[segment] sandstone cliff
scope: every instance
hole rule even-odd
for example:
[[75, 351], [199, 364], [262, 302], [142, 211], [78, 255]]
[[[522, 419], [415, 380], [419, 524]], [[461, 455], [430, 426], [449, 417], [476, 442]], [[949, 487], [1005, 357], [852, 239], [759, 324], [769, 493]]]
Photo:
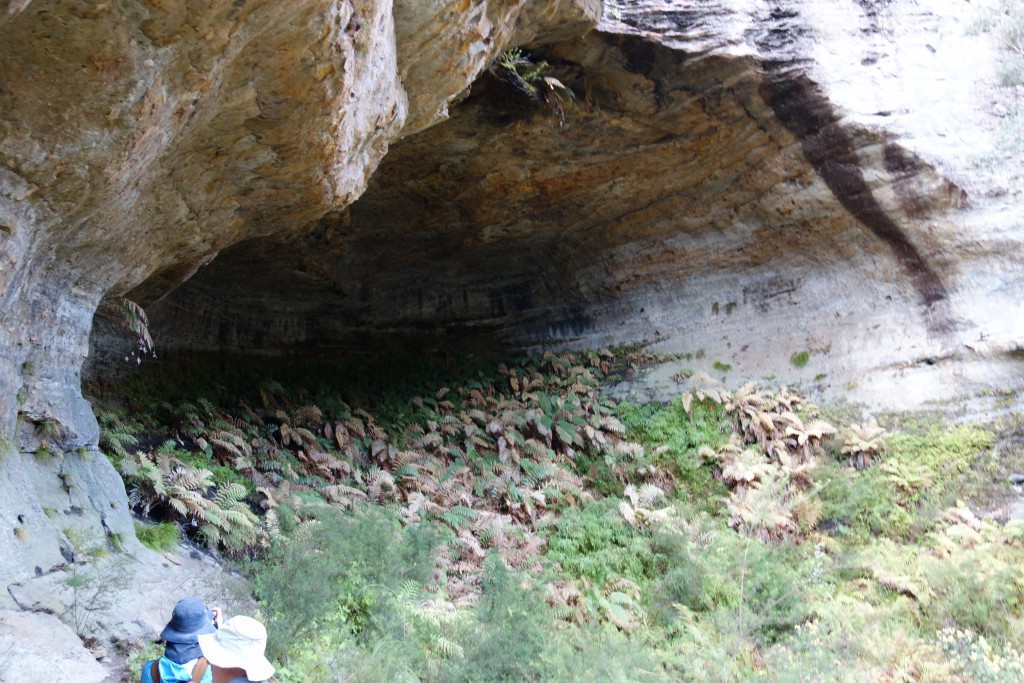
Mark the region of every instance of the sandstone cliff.
[[[361, 342], [376, 335], [432, 333], [439, 340], [469, 336], [522, 346], [594, 345], [642, 340], [730, 370], [730, 380], [776, 375], [895, 408], [1020, 385], [1022, 253], [1020, 150], [999, 135], [1022, 92], [997, 86], [1001, 44], [975, 25], [977, 8], [955, 1], [705, 0], [701, 2], [625, 2], [508, 0], [220, 2], [6, 0], [0, 3], [0, 372], [0, 429], [8, 443], [0, 467], [0, 528], [0, 576], [12, 581], [62, 562], [67, 525], [131, 539], [124, 489], [96, 449], [97, 427], [79, 386], [94, 313], [102, 298], [126, 294], [148, 307], [160, 348], [249, 350]], [[520, 44], [578, 96], [561, 117], [526, 100], [486, 70], [503, 50]], [[86, 456], [32, 460], [44, 431], [62, 453], [83, 447]], [[65, 486], [71, 470], [85, 486]]]

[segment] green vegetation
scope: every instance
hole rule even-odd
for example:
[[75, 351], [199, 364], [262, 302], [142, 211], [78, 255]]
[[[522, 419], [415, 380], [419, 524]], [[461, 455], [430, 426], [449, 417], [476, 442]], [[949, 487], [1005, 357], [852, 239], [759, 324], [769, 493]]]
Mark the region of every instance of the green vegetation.
[[724, 363], [720, 361], [716, 361], [712, 364], [714, 369], [722, 372], [728, 372], [732, 370], [732, 365], [730, 364]]
[[148, 642], [140, 649], [130, 652], [127, 658], [126, 667], [128, 675], [127, 679], [133, 682], [141, 680], [142, 667], [147, 662], [158, 658], [164, 653], [165, 645], [161, 642]]
[[503, 51], [491, 66], [491, 72], [514, 87], [516, 91], [537, 102], [546, 105], [559, 119], [560, 125], [564, 123], [566, 106], [575, 101], [575, 93], [559, 79], [553, 76], [550, 65], [545, 61], [536, 61], [519, 47]]
[[[813, 406], [788, 389], [771, 391], [749, 384], [731, 391], [701, 372], [681, 377], [689, 389], [669, 404], [614, 403], [601, 393], [603, 383], [650, 362], [640, 350], [557, 353], [505, 362], [480, 359], [456, 377], [421, 361], [376, 367], [257, 367], [263, 377], [225, 368], [179, 380], [144, 375], [113, 393], [94, 388], [106, 452], [125, 477], [134, 511], [163, 521], [137, 531], [151, 548], [173, 546], [178, 530], [244, 561], [270, 633], [270, 651], [284, 683], [317, 680], [402, 681], [570, 681], [1019, 680], [1024, 661], [1014, 646], [1024, 631], [1024, 572], [1019, 561], [1024, 525], [982, 519], [969, 496], [1006, 468], [1015, 440], [977, 425], [828, 424]], [[89, 618], [93, 583], [83, 581], [78, 621]], [[990, 473], [996, 446], [1005, 453]]]
[[810, 358], [810, 353], [807, 351], [802, 351], [798, 352], [794, 352], [790, 357], [790, 361], [793, 366], [799, 369], [806, 367]]
[[1004, 86], [1011, 87], [1024, 84], [1024, 3], [1019, 0], [1001, 0], [998, 7], [998, 12], [993, 20], [995, 32], [1006, 49], [1009, 56], [1003, 65], [1001, 79]]
[[144, 545], [158, 552], [164, 552], [173, 549], [179, 541], [180, 533], [176, 524], [167, 522], [152, 524], [144, 524], [136, 522], [135, 529], [138, 540]]
[[99, 615], [113, 606], [115, 596], [127, 586], [129, 579], [130, 559], [115, 545], [116, 554], [111, 554], [103, 543], [87, 543], [73, 528], [64, 529], [65, 535], [75, 548], [76, 560], [70, 564], [62, 582], [69, 592], [71, 599], [62, 615], [81, 637], [85, 637], [87, 633], [95, 631]]

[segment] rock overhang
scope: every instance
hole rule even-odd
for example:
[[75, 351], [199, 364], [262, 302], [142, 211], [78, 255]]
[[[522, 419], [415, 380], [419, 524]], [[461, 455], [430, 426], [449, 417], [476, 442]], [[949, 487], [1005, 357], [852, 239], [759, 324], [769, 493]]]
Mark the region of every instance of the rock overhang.
[[[873, 372], [892, 374], [964, 355], [963, 339], [975, 326], [957, 307], [962, 275], [942, 240], [956, 231], [970, 198], [934, 165], [900, 145], [897, 135], [852, 121], [832, 101], [797, 42], [806, 39], [795, 12], [775, 12], [752, 34], [749, 22], [715, 35], [694, 30], [693, 9], [637, 17], [620, 10], [597, 31], [570, 41], [528, 44], [525, 50], [579, 95], [564, 119], [526, 100], [492, 74], [482, 74], [441, 123], [394, 142], [358, 201], [323, 218], [298, 237], [257, 239], [234, 246], [152, 309], [155, 323], [173, 347], [230, 350], [378, 343], [390, 336], [423, 336], [442, 346], [467, 337], [515, 347], [595, 346], [636, 341], [732, 368], [734, 381], [780, 375], [806, 380], [832, 375], [831, 384], [851, 393]], [[790, 358], [806, 351], [814, 361], [797, 369]]]

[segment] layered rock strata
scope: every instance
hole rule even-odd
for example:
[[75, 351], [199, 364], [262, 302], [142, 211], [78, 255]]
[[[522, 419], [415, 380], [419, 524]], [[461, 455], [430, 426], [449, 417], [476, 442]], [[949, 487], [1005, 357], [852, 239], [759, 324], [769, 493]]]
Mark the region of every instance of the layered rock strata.
[[101, 300], [126, 293], [145, 303], [171, 292], [230, 245], [273, 235], [302, 235], [324, 215], [348, 207], [362, 192], [389, 144], [404, 133], [431, 125], [506, 45], [545, 35], [581, 33], [595, 23], [600, 6], [589, 0], [537, 3], [521, 1], [418, 3], [326, 0], [213, 2], [14, 0], [0, 3], [0, 244], [0, 484], [9, 494], [0, 498], [0, 577], [4, 582], [61, 568], [75, 552], [72, 535], [138, 552], [123, 485], [105, 458], [97, 452], [98, 426], [79, 386], [94, 313]]
[[807, 2], [611, 3], [598, 30], [582, 38], [528, 45], [579, 98], [562, 114], [532, 103], [494, 73], [482, 76], [444, 122], [393, 144], [363, 196], [348, 209], [327, 215], [305, 234], [247, 241], [224, 251], [215, 262], [150, 310], [169, 347], [238, 350], [368, 343], [399, 334], [421, 335], [440, 348], [474, 336], [513, 346], [587, 346], [644, 340], [684, 357], [677, 365], [708, 370], [732, 382], [774, 377], [889, 408], [921, 407], [968, 394], [1018, 387], [1020, 240], [1020, 169], [998, 154], [1000, 124], [988, 101], [1018, 95], [995, 87], [999, 46], [993, 36], [975, 32], [956, 3], [937, 2], [924, 9], [904, 3], [827, 3]]
[[[590, 346], [644, 340], [735, 382], [767, 376], [804, 382], [890, 407], [913, 407], [970, 393], [1020, 388], [1022, 261], [1020, 164], [1000, 132], [1022, 94], [996, 86], [1000, 45], [953, 1], [737, 0], [610, 2], [602, 9], [595, 0], [514, 0], [213, 2], [10, 0], [0, 4], [0, 293], [0, 426], [6, 442], [0, 476], [16, 494], [1, 501], [0, 578], [24, 577], [66, 562], [68, 518], [108, 539], [132, 540], [125, 491], [96, 447], [97, 427], [78, 385], [93, 315], [101, 299], [127, 294], [149, 308], [158, 347], [170, 350], [272, 350], [354, 344], [397, 334], [432, 334], [438, 345], [469, 337], [514, 346]], [[518, 45], [576, 93], [576, 101], [542, 107], [487, 68], [504, 49]], [[65, 491], [69, 471], [88, 487]], [[53, 460], [34, 460], [44, 441]]]

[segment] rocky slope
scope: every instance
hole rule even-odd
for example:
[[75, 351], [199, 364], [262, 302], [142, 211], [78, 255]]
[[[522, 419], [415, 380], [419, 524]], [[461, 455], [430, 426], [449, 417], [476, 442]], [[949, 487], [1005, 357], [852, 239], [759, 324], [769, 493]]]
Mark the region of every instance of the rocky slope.
[[[997, 86], [1001, 45], [960, 2], [761, 0], [599, 2], [318, 0], [181, 3], [133, 0], [99, 3], [0, 1], [0, 292], [0, 426], [6, 442], [0, 468], [0, 528], [0, 575], [9, 583], [66, 562], [69, 527], [135, 546], [123, 488], [96, 449], [97, 425], [80, 391], [80, 374], [98, 302], [125, 293], [148, 307], [159, 348], [250, 350], [361, 344], [394, 335], [430, 335], [430, 345], [476, 337], [481, 343], [587, 346], [644, 339], [736, 380], [773, 375], [890, 407], [919, 407], [931, 401], [1020, 387], [1022, 239], [1019, 153], [1000, 136], [1022, 92]], [[503, 50], [518, 44], [578, 94], [563, 114], [537, 106], [486, 69]], [[29, 454], [45, 445], [58, 457], [42, 461]]]

